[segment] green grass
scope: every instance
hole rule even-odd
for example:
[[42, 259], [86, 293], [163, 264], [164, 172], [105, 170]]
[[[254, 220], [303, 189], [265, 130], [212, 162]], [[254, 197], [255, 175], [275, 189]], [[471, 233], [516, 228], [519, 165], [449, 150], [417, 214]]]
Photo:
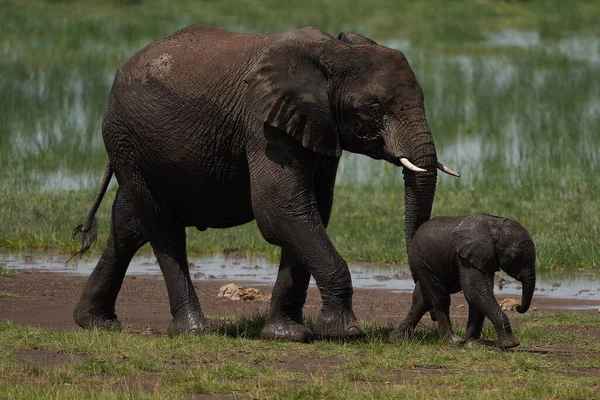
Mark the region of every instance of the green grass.
[[10, 276], [10, 273], [6, 267], [6, 265], [1, 263], [0, 264], [0, 280], [3, 279], [4, 279]]
[[7, 298], [5, 297], [12, 298], [18, 298], [22, 296], [16, 293], [8, 292], [4, 291], [0, 291], [0, 298]]
[[[460, 180], [440, 176], [433, 215], [457, 215], [481, 211], [516, 218], [532, 233], [538, 252], [538, 266], [541, 270], [599, 268], [600, 206], [595, 197], [600, 190], [597, 178], [600, 122], [598, 47], [600, 3], [593, 1], [570, 2], [537, 0], [519, 2], [487, 1], [346, 1], [326, 2], [308, 1], [289, 3], [265, 0], [181, 2], [153, 1], [1, 1], [0, 6], [0, 55], [0, 181], [0, 247], [15, 250], [32, 249], [71, 252], [70, 231], [84, 219], [100, 180], [106, 157], [100, 132], [101, 120], [112, 79], [118, 66], [144, 45], [191, 23], [206, 23], [243, 32], [275, 32], [313, 24], [333, 34], [350, 29], [370, 36], [382, 43], [404, 50], [424, 89], [428, 117], [441, 161], [463, 173]], [[329, 232], [340, 253], [349, 261], [405, 262], [401, 173], [394, 166], [344, 153], [337, 182], [336, 197]], [[238, 252], [276, 258], [279, 250], [263, 241], [253, 223], [233, 229], [200, 233], [189, 230], [189, 253]], [[489, 34], [508, 30], [518, 37], [524, 31], [534, 38], [530, 47], [490, 44]], [[101, 239], [94, 249], [95, 254], [102, 250], [109, 223], [114, 187], [106, 197], [99, 213]]]
[[[600, 349], [586, 346], [597, 339], [580, 330], [581, 325], [596, 326], [597, 318], [579, 315], [575, 318], [566, 318], [563, 313], [547, 315], [520, 315], [515, 317], [516, 334], [522, 341], [521, 349], [530, 351], [505, 352], [484, 347], [456, 347], [442, 343], [435, 330], [419, 328], [412, 339], [402, 344], [389, 344], [386, 339], [392, 327], [366, 324], [367, 339], [353, 342], [317, 341], [311, 344], [302, 344], [256, 340], [259, 326], [265, 321], [262, 316], [247, 319], [223, 318], [218, 333], [204, 336], [182, 336], [171, 338], [158, 333], [150, 336], [132, 333], [113, 333], [96, 331], [54, 332], [4, 323], [0, 325], [0, 389], [18, 399], [52, 395], [62, 398], [114, 398], [120, 393], [129, 398], [176, 398], [180, 396], [207, 394], [265, 398], [516, 398], [595, 398], [600, 395], [600, 379], [595, 372], [600, 364]], [[549, 325], [561, 327], [541, 337], [535, 334]], [[483, 334], [492, 340], [496, 335], [487, 324]], [[546, 353], [534, 352], [540, 348], [550, 348]]]
[[[553, 199], [555, 188], [540, 186], [538, 190], [514, 191], [509, 198], [504, 187], [493, 187], [480, 197], [469, 186], [460, 184], [456, 186], [440, 185], [432, 215], [457, 215], [483, 211], [518, 219], [529, 229], [536, 244], [539, 270], [590, 268], [598, 268], [599, 250], [595, 235], [589, 236], [589, 232], [597, 232], [600, 225], [600, 204], [586, 192], [564, 192], [560, 201]], [[358, 190], [341, 186], [337, 190], [329, 232], [338, 250], [347, 260], [382, 261], [388, 263], [406, 263], [406, 255], [403, 243], [403, 200], [401, 188], [367, 187]], [[70, 230], [81, 222], [94, 196], [92, 191], [69, 191], [64, 193], [46, 192], [29, 194], [18, 192], [0, 198], [0, 210], [4, 210], [4, 224], [1, 228], [0, 247], [16, 250], [30, 249], [53, 250], [68, 253], [76, 250], [70, 240]], [[269, 244], [261, 237], [256, 224], [252, 223], [230, 229], [201, 232], [188, 228], [188, 251], [193, 254], [220, 252], [239, 252], [243, 254], [265, 256], [275, 260], [280, 250]], [[97, 215], [100, 225], [100, 239], [93, 249], [92, 254], [98, 255], [104, 245], [110, 222], [110, 206], [115, 192], [111, 190]], [[27, 207], [28, 213], [19, 212]], [[147, 246], [143, 251], [150, 253]]]

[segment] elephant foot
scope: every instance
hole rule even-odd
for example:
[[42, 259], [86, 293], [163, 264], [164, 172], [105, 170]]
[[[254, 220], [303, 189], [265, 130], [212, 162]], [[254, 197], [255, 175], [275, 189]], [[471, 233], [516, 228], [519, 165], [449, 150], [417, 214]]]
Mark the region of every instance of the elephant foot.
[[122, 327], [120, 322], [114, 313], [109, 314], [93, 311], [90, 309], [77, 307], [73, 313], [73, 317], [77, 325], [86, 330], [97, 329], [111, 331], [121, 331]]
[[496, 346], [502, 349], [508, 349], [516, 347], [520, 345], [519, 341], [513, 337], [514, 338], [506, 338], [498, 339], [496, 343]]
[[454, 333], [453, 333], [446, 337], [445, 340], [452, 345], [462, 345], [466, 343], [468, 341], [463, 337]]
[[346, 311], [339, 311], [341, 310], [331, 311], [322, 310], [315, 324], [315, 333], [319, 338], [342, 339], [357, 339], [365, 335], [365, 332], [352, 310]]
[[298, 342], [307, 342], [312, 341], [313, 337], [312, 331], [302, 324], [292, 320], [275, 320], [273, 321], [267, 321], [261, 332], [261, 338], [269, 340], [284, 340]]
[[396, 328], [390, 333], [389, 338], [390, 342], [395, 343], [400, 343], [408, 339], [411, 335], [413, 331], [410, 327], [411, 326], [403, 325], [402, 324]]
[[184, 306], [177, 311], [170, 326], [167, 331], [167, 335], [171, 336], [183, 334], [202, 334], [211, 332], [208, 323], [208, 322], [199, 307], [188, 306]]

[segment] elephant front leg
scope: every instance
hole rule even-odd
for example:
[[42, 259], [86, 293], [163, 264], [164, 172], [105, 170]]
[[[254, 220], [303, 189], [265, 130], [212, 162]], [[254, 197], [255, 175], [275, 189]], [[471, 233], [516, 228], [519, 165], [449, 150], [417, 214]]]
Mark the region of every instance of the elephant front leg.
[[481, 311], [471, 318], [471, 309], [475, 308], [470, 305], [468, 325], [473, 327], [467, 329], [467, 333], [473, 336], [481, 334], [481, 327], [485, 315], [492, 323], [498, 334], [497, 346], [504, 349], [517, 347], [520, 343], [514, 336], [508, 318], [499, 305], [494, 295], [493, 288], [493, 275], [487, 274], [473, 268], [461, 272], [461, 285], [464, 294], [469, 304], [475, 305]]
[[[285, 322], [275, 320], [275, 330], [269, 326], [274, 320], [270, 317], [266, 331], [273, 337], [283, 337], [295, 340], [297, 334], [304, 339], [304, 333], [294, 324], [300, 324], [300, 309], [305, 300], [308, 277], [313, 275], [324, 303], [315, 325], [315, 334], [321, 337], [357, 337], [365, 334], [352, 309], [353, 288], [348, 267], [333, 245], [326, 231], [318, 194], [320, 183], [314, 179], [322, 165], [320, 157], [304, 149], [294, 140], [278, 136], [273, 138], [272, 148], [261, 151], [260, 147], [249, 155], [252, 203], [255, 219], [264, 238], [270, 243], [280, 246], [285, 257], [295, 260], [296, 264], [288, 272], [284, 269], [275, 290], [276, 298], [271, 317], [279, 313], [289, 320]], [[284, 332], [291, 328], [286, 335], [278, 335], [282, 327]], [[286, 309], [288, 314], [279, 312]], [[290, 299], [285, 298], [289, 293]]]
[[[313, 337], [313, 333], [304, 325], [302, 312], [305, 302], [310, 279], [310, 274], [306, 266], [302, 265], [291, 253], [288, 248], [283, 248], [277, 279], [273, 291], [270, 308], [269, 316], [260, 336], [266, 339], [284, 339], [296, 341], [310, 341]], [[315, 194], [318, 209], [322, 224], [326, 228], [330, 219], [338, 160], [333, 158], [319, 161], [314, 180]]]
[[[351, 338], [362, 336], [364, 332], [352, 309], [352, 299], [353, 291], [351, 279], [347, 264], [339, 255], [333, 246], [320, 222], [311, 221], [307, 223], [306, 218], [288, 218], [281, 216], [274, 218], [263, 218], [258, 216], [257, 221], [262, 233], [269, 242], [281, 245], [284, 252], [290, 254], [314, 276], [322, 297], [323, 305], [315, 325], [315, 334], [320, 337], [327, 338]], [[302, 328], [296, 325], [301, 321], [299, 305], [304, 303], [306, 295], [303, 284], [294, 290], [294, 285], [299, 282], [292, 279], [287, 282], [284, 292], [293, 296], [289, 299], [282, 299], [276, 291], [277, 298], [275, 305], [281, 308], [271, 310], [271, 316], [278, 313], [289, 319], [274, 325], [278, 329], [294, 329], [286, 333], [300, 336], [304, 334]], [[299, 268], [295, 268], [289, 272], [291, 278], [296, 272], [302, 273], [299, 278], [305, 281], [311, 276]], [[270, 337], [297, 340], [298, 337], [274, 334]], [[273, 325], [268, 324], [266, 328], [271, 330]], [[267, 221], [274, 221], [267, 225]]]
[[261, 337], [265, 339], [279, 339], [303, 342], [312, 340], [314, 334], [304, 325], [302, 311], [307, 295], [307, 291], [310, 279], [310, 273], [301, 265], [296, 260], [288, 249], [284, 248], [282, 251], [280, 264], [277, 279], [273, 289], [269, 313], [266, 324], [261, 332]]
[[481, 337], [482, 329], [485, 318], [484, 313], [479, 309], [478, 305], [469, 302], [469, 307], [468, 318], [466, 331], [465, 338], [468, 341], [477, 341]]

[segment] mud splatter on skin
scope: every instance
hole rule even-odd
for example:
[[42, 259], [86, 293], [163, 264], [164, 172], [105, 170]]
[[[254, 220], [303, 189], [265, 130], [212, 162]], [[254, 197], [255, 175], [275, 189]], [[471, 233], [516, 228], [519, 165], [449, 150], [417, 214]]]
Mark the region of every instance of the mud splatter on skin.
[[170, 54], [166, 53], [155, 59], [150, 63], [149, 74], [151, 77], [158, 78], [163, 78], [169, 75], [173, 62], [173, 58]]

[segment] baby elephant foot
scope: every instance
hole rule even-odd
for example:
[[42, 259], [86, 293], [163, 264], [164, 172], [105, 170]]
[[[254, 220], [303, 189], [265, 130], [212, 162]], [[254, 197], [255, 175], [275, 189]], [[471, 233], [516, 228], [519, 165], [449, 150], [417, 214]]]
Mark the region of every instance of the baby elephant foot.
[[313, 339], [313, 335], [312, 331], [302, 324], [292, 320], [276, 319], [266, 323], [261, 332], [261, 338], [269, 340], [285, 340], [297, 342], [308, 342]]
[[462, 345], [466, 343], [466, 339], [463, 337], [454, 333], [452, 333], [445, 338], [446, 341], [452, 345]]
[[449, 343], [453, 345], [462, 345], [466, 343], [466, 339], [458, 335], [453, 334], [449, 339]]
[[73, 317], [77, 325], [86, 330], [92, 329], [96, 329], [112, 331], [121, 331], [122, 327], [120, 322], [114, 313], [104, 313], [85, 308], [77, 307], [73, 313]]
[[209, 333], [209, 327], [206, 319], [199, 307], [189, 306], [184, 306], [177, 311], [170, 326], [167, 331], [168, 336], [172, 336], [182, 334], [200, 334]]
[[497, 347], [501, 348], [502, 349], [508, 349], [516, 347], [520, 345], [520, 342], [516, 339], [514, 337], [510, 338], [506, 338], [498, 339], [496, 343]]
[[315, 324], [315, 334], [321, 338], [340, 339], [338, 338], [351, 339], [356, 339], [365, 335], [365, 332], [352, 310], [344, 311], [337, 310], [335, 311], [322, 310]]
[[396, 328], [390, 333], [389, 338], [390, 342], [395, 343], [400, 343], [408, 339], [411, 335], [413, 331], [409, 326], [405, 326], [401, 325]]

